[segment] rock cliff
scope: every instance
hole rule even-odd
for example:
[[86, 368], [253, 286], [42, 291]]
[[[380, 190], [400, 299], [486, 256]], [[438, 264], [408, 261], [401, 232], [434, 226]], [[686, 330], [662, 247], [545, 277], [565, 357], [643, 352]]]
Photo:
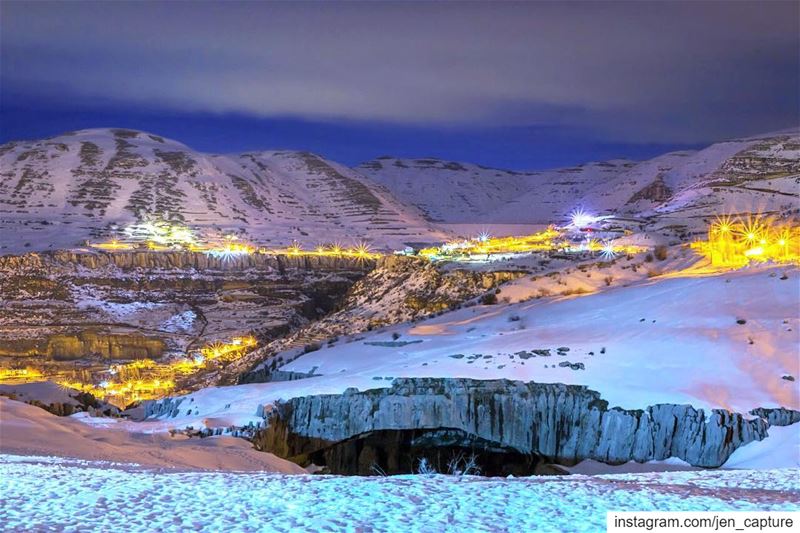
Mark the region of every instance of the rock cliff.
[[[790, 423], [800, 417], [800, 413], [787, 410], [757, 410], [752, 417], [715, 408], [709, 412], [688, 405], [658, 404], [643, 410], [627, 410], [617, 407], [610, 408], [598, 393], [583, 386], [490, 380], [422, 378], [396, 379], [391, 388], [362, 391], [350, 389], [343, 394], [299, 397], [278, 405], [268, 416], [268, 426], [256, 435], [255, 442], [259, 448], [299, 462], [334, 460], [344, 454], [336, 446], [361, 439], [372, 439], [371, 447], [360, 447], [360, 452], [374, 456], [382, 468], [403, 462], [402, 457], [426, 439], [429, 447], [444, 446], [471, 449], [480, 454], [501, 452], [538, 458], [539, 462], [563, 465], [573, 465], [587, 458], [610, 464], [679, 458], [694, 466], [719, 468], [738, 447], [766, 438], [770, 423]], [[375, 435], [417, 430], [398, 447], [395, 434], [375, 444]], [[345, 468], [344, 464], [332, 464], [330, 469], [347, 473], [370, 473]], [[451, 432], [444, 441], [431, 433], [444, 430]], [[348, 462], [366, 462], [350, 451]]]
[[235, 382], [244, 383], [270, 381], [273, 370], [300, 355], [302, 349], [339, 337], [412, 320], [458, 307], [471, 299], [496, 289], [499, 285], [529, 274], [519, 270], [474, 271], [458, 269], [442, 269], [424, 258], [401, 256], [386, 256], [379, 260], [376, 267], [353, 285], [337, 311], [309, 325], [254, 352], [248, 358], [227, 369], [229, 377], [219, 383], [227, 384]]

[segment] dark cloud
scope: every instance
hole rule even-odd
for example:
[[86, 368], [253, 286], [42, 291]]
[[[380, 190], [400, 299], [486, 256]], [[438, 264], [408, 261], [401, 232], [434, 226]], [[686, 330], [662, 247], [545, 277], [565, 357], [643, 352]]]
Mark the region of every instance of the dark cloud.
[[2, 83], [5, 94], [28, 94], [86, 102], [102, 99], [145, 107], [319, 120], [349, 120], [446, 127], [553, 125], [590, 130], [607, 139], [658, 142], [697, 142], [791, 126], [798, 124], [800, 4], [793, 2], [673, 2], [375, 3], [27, 2], [5, 1], [2, 5]]

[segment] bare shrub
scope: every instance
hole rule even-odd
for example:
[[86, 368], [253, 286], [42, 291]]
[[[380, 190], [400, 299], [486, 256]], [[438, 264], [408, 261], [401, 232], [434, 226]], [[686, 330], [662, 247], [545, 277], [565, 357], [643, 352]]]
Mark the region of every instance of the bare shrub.
[[552, 293], [549, 289], [545, 288], [541, 288], [538, 292], [538, 296], [536, 296], [540, 298], [542, 297], [546, 297], [551, 296]]
[[657, 260], [661, 261], [665, 260], [668, 256], [668, 250], [667, 246], [663, 245], [659, 245], [654, 248], [654, 255]]
[[564, 296], [578, 295], [587, 294], [589, 291], [582, 287], [578, 287], [573, 289], [568, 289], [561, 292], [561, 295]]
[[423, 457], [419, 460], [417, 468], [417, 474], [422, 475], [433, 475], [437, 473], [436, 469], [433, 466], [427, 459]]
[[460, 453], [452, 457], [448, 464], [448, 474], [456, 476], [469, 475], [480, 475], [481, 470], [477, 463], [477, 455], [474, 453], [467, 457]]
[[486, 294], [480, 298], [480, 303], [484, 305], [492, 305], [497, 304], [498, 300], [496, 294], [494, 293], [488, 293]]
[[309, 343], [311, 344], [306, 344], [303, 349], [303, 353], [308, 353], [316, 351], [321, 349], [321, 347], [322, 347], [320, 343]]

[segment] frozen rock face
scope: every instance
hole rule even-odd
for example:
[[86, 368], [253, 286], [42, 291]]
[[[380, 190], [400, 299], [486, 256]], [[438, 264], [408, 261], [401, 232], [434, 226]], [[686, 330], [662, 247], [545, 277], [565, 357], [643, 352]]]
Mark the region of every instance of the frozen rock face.
[[270, 416], [268, 427], [257, 436], [256, 443], [260, 448], [288, 458], [301, 461], [320, 456], [319, 451], [334, 448], [337, 444], [388, 430], [453, 430], [465, 437], [520, 454], [536, 456], [549, 463], [573, 465], [587, 458], [610, 464], [619, 464], [629, 461], [645, 462], [676, 457], [696, 466], [717, 467], [722, 465], [737, 447], [766, 438], [770, 418], [785, 421], [794, 420], [800, 413], [773, 415], [766, 419], [715, 409], [709, 413], [687, 405], [659, 404], [640, 410], [610, 409], [599, 393], [582, 386], [448, 378], [396, 379], [391, 388], [362, 391], [351, 389], [340, 395], [323, 395], [294, 398], [277, 406]]

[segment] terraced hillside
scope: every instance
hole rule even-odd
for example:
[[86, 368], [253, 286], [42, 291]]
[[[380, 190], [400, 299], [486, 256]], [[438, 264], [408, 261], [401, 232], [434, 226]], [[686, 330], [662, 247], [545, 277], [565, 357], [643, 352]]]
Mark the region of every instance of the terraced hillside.
[[83, 130], [39, 141], [9, 143], [0, 147], [0, 229], [4, 234], [1, 253], [74, 246], [85, 239], [111, 232], [116, 227], [150, 218], [178, 222], [198, 228], [242, 229], [258, 240], [284, 245], [295, 239], [308, 246], [338, 240], [345, 244], [365, 239], [380, 247], [398, 247], [407, 242], [425, 241], [440, 237], [413, 207], [404, 207], [386, 190], [352, 170], [307, 152], [262, 152], [228, 156], [201, 154], [178, 142], [147, 133], [120, 129]]
[[677, 218], [682, 224], [723, 212], [784, 212], [796, 209], [800, 184], [800, 136], [796, 130], [717, 143], [702, 150], [674, 152], [641, 162], [617, 160], [539, 172], [519, 172], [482, 167], [471, 164], [431, 159], [408, 160], [385, 157], [364, 163], [358, 169], [393, 192], [398, 198], [421, 209], [430, 220], [449, 223], [518, 224], [523, 223], [548, 223], [565, 219], [572, 210], [579, 208], [594, 212], [609, 212], [633, 216], [663, 218], [673, 224]]

